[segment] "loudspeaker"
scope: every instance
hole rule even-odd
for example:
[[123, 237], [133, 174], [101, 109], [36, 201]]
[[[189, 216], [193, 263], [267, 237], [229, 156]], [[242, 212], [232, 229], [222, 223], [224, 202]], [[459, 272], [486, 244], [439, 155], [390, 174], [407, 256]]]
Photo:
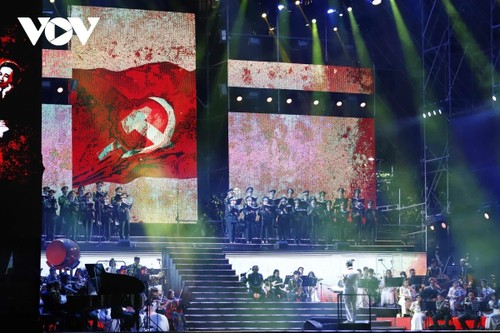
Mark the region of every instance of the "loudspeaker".
[[288, 241], [284, 240], [286, 241], [277, 241], [274, 246], [275, 249], [286, 249], [288, 246]]
[[130, 240], [128, 239], [120, 239], [118, 243], [118, 246], [121, 247], [128, 247], [132, 246], [130, 244]]
[[303, 328], [303, 329], [308, 331], [323, 330], [337, 330], [338, 326], [338, 319], [336, 318], [322, 317], [313, 317], [305, 322]]

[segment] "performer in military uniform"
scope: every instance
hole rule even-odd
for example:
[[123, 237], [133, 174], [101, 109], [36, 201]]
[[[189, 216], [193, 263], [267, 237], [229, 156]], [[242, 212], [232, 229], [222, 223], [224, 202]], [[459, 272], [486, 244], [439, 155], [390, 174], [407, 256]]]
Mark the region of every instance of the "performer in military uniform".
[[103, 190], [103, 181], [99, 181], [95, 183], [96, 188], [95, 192], [93, 192], [92, 196], [94, 204], [95, 204], [95, 223], [99, 237], [103, 237], [103, 223], [102, 218], [104, 202], [104, 196], [105, 196], [107, 192]]
[[344, 197], [344, 192], [345, 192], [343, 188], [338, 188], [338, 196], [335, 200], [333, 204], [334, 213], [336, 226], [338, 230], [338, 236], [340, 241], [345, 241], [346, 239], [347, 217], [349, 212], [348, 209], [348, 199]]
[[350, 208], [353, 226], [355, 229], [355, 239], [356, 245], [360, 245], [362, 238], [365, 234], [365, 226], [363, 222], [365, 215], [365, 208], [364, 199], [360, 198], [361, 190], [357, 187], [354, 191], [354, 195], [351, 199], [350, 204]]
[[242, 210], [244, 218], [245, 226], [245, 234], [247, 242], [251, 242], [253, 238], [260, 238], [260, 231], [261, 227], [260, 220], [260, 216], [258, 219], [258, 207], [255, 200], [251, 196], [247, 196], [245, 199], [246, 204]]
[[262, 239], [264, 243], [268, 243], [269, 239], [275, 237], [274, 227], [276, 220], [276, 212], [275, 207], [271, 206], [269, 202], [269, 198], [265, 196], [262, 200], [262, 204], [259, 207], [258, 213], [260, 217], [260, 221], [262, 229], [261, 232]]
[[231, 244], [236, 242], [236, 234], [238, 227], [238, 216], [240, 212], [240, 209], [237, 204], [237, 197], [233, 197], [229, 199], [229, 205], [226, 206], [225, 215], [224, 219], [225, 223], [226, 236]]
[[282, 197], [278, 205], [277, 210], [277, 216], [278, 236], [279, 240], [283, 241], [287, 241], [290, 236], [290, 225], [292, 216], [292, 206], [288, 202], [286, 197]]
[[318, 236], [319, 235], [318, 231], [322, 230], [321, 223], [319, 208], [318, 209], [316, 198], [312, 197], [307, 208], [307, 229], [305, 230], [305, 234], [310, 240], [310, 244], [315, 244]]

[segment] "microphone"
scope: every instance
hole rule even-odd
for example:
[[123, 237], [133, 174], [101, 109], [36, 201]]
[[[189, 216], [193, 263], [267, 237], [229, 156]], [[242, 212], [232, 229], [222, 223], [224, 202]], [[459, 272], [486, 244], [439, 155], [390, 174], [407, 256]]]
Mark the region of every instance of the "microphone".
[[379, 259], [377, 260], [379, 261], [383, 261], [385, 259], [381, 258]]

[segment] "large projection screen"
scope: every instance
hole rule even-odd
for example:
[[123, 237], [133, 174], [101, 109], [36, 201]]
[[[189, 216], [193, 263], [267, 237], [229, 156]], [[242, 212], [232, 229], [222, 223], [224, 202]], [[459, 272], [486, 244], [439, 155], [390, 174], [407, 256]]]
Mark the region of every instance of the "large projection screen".
[[68, 50], [43, 50], [43, 78], [67, 78], [70, 83], [70, 105], [42, 105], [42, 139], [44, 172], [43, 185], [56, 189], [59, 197], [61, 187], [66, 185], [75, 190], [80, 185], [85, 186], [85, 192], [94, 192], [96, 181], [103, 181], [105, 189], [113, 196], [115, 187], [120, 186], [133, 199], [132, 222], [155, 223], [195, 222], [197, 218], [198, 189], [197, 185], [196, 108], [196, 65], [195, 16], [191, 13], [81, 6], [70, 6], [68, 12], [70, 17], [80, 17], [85, 24], [88, 17], [98, 17], [99, 21], [85, 46], [74, 35]]
[[297, 115], [230, 112], [228, 116], [229, 162], [229, 178], [230, 186], [245, 189], [251, 185], [259, 198], [267, 194], [269, 190], [275, 189], [278, 196], [286, 195], [286, 188], [294, 188], [296, 196], [305, 190], [310, 191], [311, 195], [316, 195], [321, 191], [327, 192], [327, 199], [335, 199], [338, 188], [345, 188], [345, 197], [352, 197], [355, 188], [360, 187], [363, 199], [376, 201], [376, 167], [373, 159], [375, 155], [374, 118], [361, 118]]

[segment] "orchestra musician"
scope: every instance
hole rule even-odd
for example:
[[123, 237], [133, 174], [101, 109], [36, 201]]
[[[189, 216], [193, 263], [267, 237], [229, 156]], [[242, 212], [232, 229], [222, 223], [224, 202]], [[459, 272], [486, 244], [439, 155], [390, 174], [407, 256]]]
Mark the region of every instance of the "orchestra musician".
[[416, 293], [412, 286], [411, 287], [409, 279], [404, 279], [403, 281], [403, 285], [399, 287], [398, 292], [399, 297], [398, 302], [401, 308], [401, 315], [402, 317], [407, 316], [410, 314], [409, 309], [412, 303], [415, 299]]
[[264, 279], [262, 274], [260, 272], [259, 274], [259, 269], [258, 265], [254, 265], [251, 270], [253, 271], [247, 276], [248, 289], [250, 296], [254, 298], [256, 300], [260, 299], [264, 299], [266, 295], [266, 293], [263, 288]]
[[465, 258], [461, 258], [460, 261], [460, 270], [461, 268], [460, 277], [461, 282], [462, 280], [463, 286], [464, 288], [469, 289], [473, 288], [474, 280], [472, 274], [474, 271], [472, 266], [469, 262], [469, 254], [467, 254]]
[[467, 320], [474, 320], [474, 325], [473, 329], [478, 329], [481, 320], [480, 309], [480, 300], [476, 297], [474, 292], [470, 291], [464, 301], [464, 306], [465, 312], [461, 313], [458, 317], [462, 329], [468, 330], [472, 329], [466, 323]]
[[393, 305], [396, 304], [397, 294], [397, 287], [392, 285], [389, 285], [388, 282], [389, 281], [393, 278], [393, 274], [391, 269], [387, 269], [383, 280], [382, 280], [380, 285], [381, 289], [381, 306]]
[[411, 303], [410, 310], [412, 315], [411, 324], [411, 328], [409, 328], [413, 331], [422, 331], [424, 328], [424, 323], [426, 316], [425, 312], [422, 307], [422, 303], [423, 301], [422, 297], [419, 293], [416, 297], [415, 301]]
[[459, 280], [454, 280], [451, 287], [449, 288], [447, 296], [450, 305], [450, 309], [452, 316], [456, 316], [457, 314], [457, 310], [462, 310], [463, 308], [463, 302], [467, 294], [466, 290], [462, 287]]
[[283, 278], [280, 277], [280, 273], [279, 269], [275, 269], [272, 275], [268, 277], [264, 280], [264, 288], [266, 289], [268, 297], [274, 300], [282, 301], [286, 299], [287, 294], [283, 287], [285, 287]]
[[293, 272], [293, 276], [288, 283], [286, 290], [287, 290], [287, 297], [288, 301], [295, 302], [302, 302], [306, 301], [306, 295], [303, 288], [303, 281], [301, 277], [301, 273], [297, 270]]
[[[436, 309], [432, 315], [434, 329], [449, 329], [450, 327], [451, 314], [450, 310], [449, 301], [445, 299], [442, 293], [439, 293], [436, 300]], [[444, 326], [439, 325], [439, 320], [444, 320]]]
[[131, 265], [127, 266], [127, 275], [133, 276], [137, 277], [141, 275], [142, 266], [140, 263], [140, 257], [136, 256], [134, 257], [134, 261]]

